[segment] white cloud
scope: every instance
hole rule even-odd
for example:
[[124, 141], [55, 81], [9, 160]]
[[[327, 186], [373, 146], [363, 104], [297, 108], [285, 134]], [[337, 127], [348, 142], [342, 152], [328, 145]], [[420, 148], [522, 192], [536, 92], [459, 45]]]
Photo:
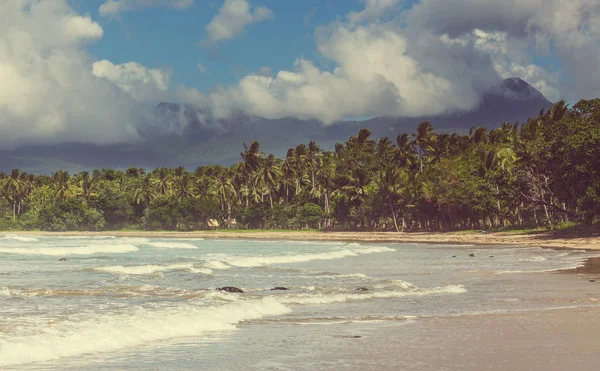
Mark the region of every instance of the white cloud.
[[170, 71], [158, 69], [149, 69], [142, 65], [136, 62], [132, 62], [116, 65], [106, 59], [93, 63], [92, 72], [94, 76], [107, 79], [133, 98], [138, 101], [155, 100], [169, 89]]
[[[596, 0], [508, 0], [504, 1], [484, 0], [421, 0], [406, 16], [410, 23], [419, 29], [425, 29], [437, 35], [445, 35], [451, 39], [472, 35], [478, 30], [490, 34], [504, 35], [509, 43], [521, 43], [520, 53], [527, 52], [526, 57], [516, 62], [512, 61], [515, 72], [521, 70], [525, 74], [524, 78], [538, 79], [537, 86], [542, 88], [546, 94], [573, 100], [596, 97], [600, 84], [600, 2]], [[543, 57], [549, 55], [561, 65], [560, 72], [544, 68], [531, 62], [531, 50], [538, 56]], [[516, 56], [512, 53], [507, 55], [510, 61]]]
[[222, 6], [216, 15], [205, 28], [208, 36], [207, 41], [212, 44], [231, 39], [244, 33], [247, 26], [254, 23], [257, 23], [274, 18], [275, 13], [269, 9], [261, 6], [257, 7], [251, 7], [250, 3], [246, 0], [225, 0]]
[[[93, 74], [94, 58], [85, 49], [86, 45], [100, 39], [103, 34], [103, 29], [88, 16], [75, 13], [66, 0], [27, 0], [11, 1], [0, 4], [0, 98], [0, 147], [5, 148], [25, 143], [77, 141], [100, 143], [111, 143], [135, 140], [138, 136], [137, 123], [146, 112], [124, 87], [137, 94], [137, 88], [144, 83], [135, 81], [136, 76], [160, 91], [168, 81], [163, 74], [138, 66], [124, 76], [122, 81], [99, 78]], [[111, 64], [103, 61], [95, 65]], [[128, 87], [124, 82], [129, 76]]]
[[[400, 4], [397, 0], [365, 0], [365, 10], [347, 14], [345, 22], [336, 22], [316, 32], [317, 50], [332, 68], [324, 68], [306, 59], [297, 60], [292, 69], [280, 71], [272, 76], [253, 73], [243, 78], [234, 86], [220, 87], [206, 95], [188, 92], [187, 97], [212, 106], [216, 113], [223, 115], [238, 109], [268, 117], [295, 116], [316, 118], [328, 123], [345, 117], [377, 115], [393, 115], [410, 116], [433, 115], [473, 109], [478, 105], [483, 94], [496, 86], [505, 78], [520, 77], [529, 82], [552, 100], [590, 98], [596, 96], [600, 86], [600, 1], [593, 0], [420, 0], [410, 8], [391, 15]], [[550, 56], [543, 66], [537, 61]], [[561, 65], [561, 69], [553, 68], [552, 63]]]
[[106, 0], [99, 8], [99, 14], [102, 16], [109, 16], [113, 17], [123, 12], [136, 10], [139, 9], [151, 7], [167, 7], [182, 10], [188, 8], [194, 4], [194, 0]]
[[367, 21], [372, 20], [376, 20], [383, 16], [387, 13], [392, 10], [400, 4], [401, 0], [363, 0], [365, 7], [362, 11], [358, 12], [353, 12], [349, 13], [346, 17], [351, 24], [358, 24]]

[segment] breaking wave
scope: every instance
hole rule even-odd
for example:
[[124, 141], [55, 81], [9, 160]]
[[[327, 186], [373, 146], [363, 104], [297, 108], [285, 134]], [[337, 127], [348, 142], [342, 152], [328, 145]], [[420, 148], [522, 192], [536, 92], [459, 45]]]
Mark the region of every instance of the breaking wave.
[[184, 249], [197, 249], [198, 247], [194, 245], [188, 243], [174, 242], [147, 242], [146, 245], [158, 248], [163, 248]]
[[40, 241], [36, 238], [32, 237], [21, 236], [13, 234], [8, 234], [1, 238], [0, 239], [5, 240], [11, 240], [23, 242], [36, 242]]
[[47, 361], [90, 353], [114, 351], [144, 344], [150, 342], [182, 337], [199, 336], [210, 332], [235, 330], [237, 324], [243, 321], [260, 319], [266, 316], [273, 316], [287, 313], [291, 310], [271, 297], [258, 300], [236, 301], [217, 307], [205, 307], [183, 306], [176, 308], [151, 311], [141, 311], [130, 314], [104, 316], [77, 323], [66, 321], [54, 325], [50, 328], [43, 328], [41, 333], [34, 335], [14, 337], [7, 339], [0, 338], [0, 367]]
[[266, 265], [307, 262], [318, 260], [325, 260], [342, 259], [340, 258], [370, 254], [394, 251], [396, 250], [386, 247], [366, 247], [368, 248], [353, 249], [355, 250], [346, 249], [329, 252], [321, 253], [297, 255], [269, 256], [263, 257], [239, 257], [227, 259], [225, 261], [228, 265], [239, 267], [257, 267]]
[[136, 246], [129, 244], [119, 244], [115, 245], [101, 244], [93, 245], [73, 247], [38, 247], [16, 248], [0, 248], [0, 253], [28, 255], [66, 256], [71, 255], [89, 255], [101, 253], [106, 253], [110, 254], [134, 252], [139, 250]]
[[180, 263], [179, 264], [163, 265], [151, 265], [129, 266], [123, 266], [119, 265], [115, 266], [99, 267], [92, 268], [93, 270], [101, 272], [124, 275], [151, 275], [164, 272], [178, 270], [185, 270], [194, 273], [211, 274], [214, 272], [207, 268], [195, 268], [193, 263]]
[[358, 294], [341, 293], [335, 294], [305, 294], [291, 295], [278, 298], [281, 303], [288, 304], [325, 304], [340, 303], [357, 300], [380, 299], [399, 298], [409, 296], [421, 296], [445, 294], [458, 294], [465, 293], [466, 289], [461, 285], [449, 285], [449, 286], [427, 289], [418, 289], [407, 291], [391, 291], [369, 292]]

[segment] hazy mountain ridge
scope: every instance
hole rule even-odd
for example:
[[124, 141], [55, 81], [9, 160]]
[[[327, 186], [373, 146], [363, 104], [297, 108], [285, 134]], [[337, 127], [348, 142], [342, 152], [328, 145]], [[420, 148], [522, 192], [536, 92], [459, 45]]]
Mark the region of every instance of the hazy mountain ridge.
[[293, 118], [268, 119], [239, 112], [226, 119], [215, 119], [210, 111], [176, 103], [162, 102], [157, 105], [154, 111], [160, 126], [139, 132], [144, 139], [139, 142], [104, 146], [82, 143], [66, 143], [58, 145], [46, 145], [26, 146], [8, 151], [0, 151], [0, 170], [7, 171], [15, 167], [39, 173], [51, 173], [61, 168], [73, 171], [103, 167], [124, 168], [133, 166], [149, 168], [160, 166], [184, 166], [191, 169], [203, 164], [214, 164], [229, 165], [239, 160], [239, 154], [243, 142], [259, 141], [266, 152], [284, 156], [287, 148], [316, 139], [323, 149], [331, 149], [335, 143], [343, 141], [363, 128], [370, 129], [375, 137], [387, 136], [394, 138], [401, 133], [412, 133], [421, 121], [430, 121], [436, 129], [447, 131], [465, 131], [475, 126], [494, 128], [505, 122], [523, 122], [529, 117], [537, 115], [541, 109], [547, 109], [552, 105], [540, 92], [520, 78], [506, 79], [496, 90], [484, 96], [478, 108], [473, 111], [441, 116], [410, 118], [383, 116], [361, 121], [342, 121], [326, 127], [316, 120], [304, 120]]

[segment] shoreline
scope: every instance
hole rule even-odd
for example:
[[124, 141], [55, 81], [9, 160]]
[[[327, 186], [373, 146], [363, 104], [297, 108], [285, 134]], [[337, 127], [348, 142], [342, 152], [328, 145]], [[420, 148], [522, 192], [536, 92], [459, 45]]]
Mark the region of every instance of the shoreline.
[[85, 232], [80, 231], [70, 232], [15, 231], [4, 231], [0, 234], [12, 234], [24, 236], [87, 236], [91, 237], [100, 236], [159, 238], [204, 238], [227, 239], [281, 240], [322, 241], [341, 241], [375, 243], [416, 243], [441, 244], [503, 245], [560, 249], [600, 250], [600, 235], [556, 237], [549, 233], [520, 234], [501, 232], [481, 234], [473, 233], [449, 232], [444, 233], [436, 232], [351, 232], [275, 231], [201, 231], [186, 232], [166, 231], [119, 231]]

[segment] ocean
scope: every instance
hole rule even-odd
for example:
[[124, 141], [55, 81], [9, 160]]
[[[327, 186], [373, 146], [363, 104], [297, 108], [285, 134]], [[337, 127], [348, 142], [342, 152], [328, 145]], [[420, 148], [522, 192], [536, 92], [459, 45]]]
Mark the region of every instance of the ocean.
[[[21, 236], [7, 234], [0, 238], [0, 368], [10, 370], [302, 370], [362, 370], [437, 369], [417, 354], [396, 356], [398, 348], [410, 342], [425, 354], [438, 352], [427, 345], [429, 329], [453, 318], [597, 307], [597, 289], [590, 291], [590, 282], [554, 271], [581, 265], [593, 253], [577, 250], [558, 251], [534, 247], [406, 244], [371, 244], [340, 242], [264, 241], [252, 240]], [[245, 293], [231, 293], [215, 289], [227, 286], [240, 288]], [[433, 323], [427, 330], [417, 324]], [[282, 286], [288, 290], [271, 290]]]

